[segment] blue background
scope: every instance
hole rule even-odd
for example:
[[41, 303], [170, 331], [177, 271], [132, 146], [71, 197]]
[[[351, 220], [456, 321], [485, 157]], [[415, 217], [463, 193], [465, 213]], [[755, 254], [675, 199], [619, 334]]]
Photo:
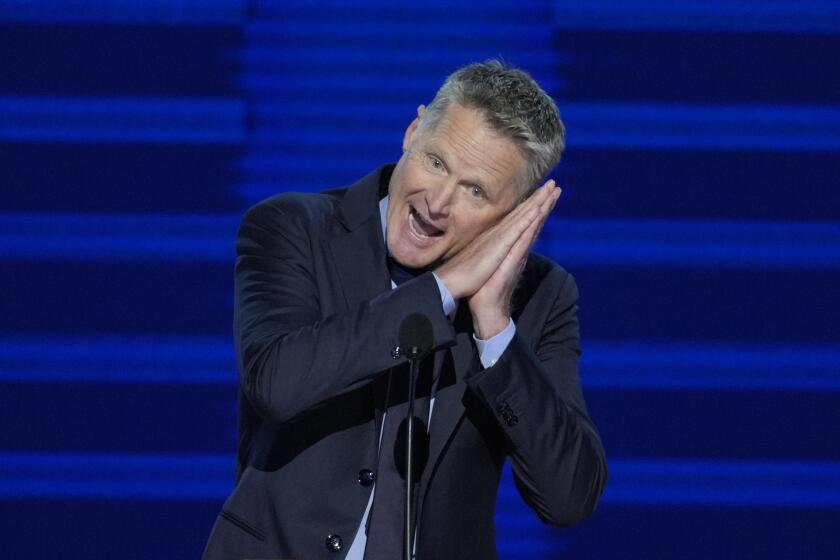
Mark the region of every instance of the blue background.
[[565, 192], [538, 246], [578, 277], [584, 350], [581, 373], [592, 415], [601, 430], [612, 471], [599, 511], [579, 527], [565, 530], [542, 526], [516, 495], [508, 472], [499, 497], [497, 542], [502, 559], [718, 558], [840, 558], [840, 302], [840, 3], [827, 1], [571, 1], [395, 2], [0, 0], [0, 509], [3, 558], [198, 558], [234, 474], [236, 372], [231, 336], [234, 239], [239, 216], [257, 200], [283, 190], [315, 191], [352, 182], [382, 162], [398, 159], [403, 129], [452, 69], [495, 56], [528, 69], [557, 100], [568, 128], [568, 150], [555, 175]]

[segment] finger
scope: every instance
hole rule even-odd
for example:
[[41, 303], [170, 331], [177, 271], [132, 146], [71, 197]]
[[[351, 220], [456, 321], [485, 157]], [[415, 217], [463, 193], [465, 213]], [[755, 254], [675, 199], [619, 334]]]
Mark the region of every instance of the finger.
[[501, 283], [513, 282], [519, 277], [527, 261], [527, 257], [535, 239], [541, 227], [541, 219], [533, 219], [527, 226], [518, 237], [500, 263], [492, 276], [492, 281]]
[[509, 250], [511, 245], [518, 239], [529, 226], [534, 221], [539, 219], [541, 211], [541, 205], [532, 203], [538, 201], [529, 201], [529, 204], [520, 206], [508, 214], [497, 224], [482, 234], [485, 239], [492, 239], [495, 244], [502, 243], [505, 247], [505, 251]]
[[549, 199], [544, 202], [540, 209], [539, 226], [534, 237], [538, 235], [544, 225], [550, 216], [563, 190], [558, 187], [551, 195]]
[[544, 195], [546, 198], [540, 205], [532, 208], [519, 216], [513, 224], [504, 224], [505, 231], [511, 234], [517, 234], [517, 238], [525, 236], [530, 244], [533, 245], [533, 241], [541, 230], [556, 201], [558, 195], [557, 190], [552, 184], [550, 192]]
[[521, 234], [530, 224], [533, 220], [538, 220], [542, 211], [542, 205], [549, 200], [551, 195], [549, 191], [544, 191], [520, 206], [516, 208], [515, 212], [509, 213], [503, 221], [498, 224], [499, 229], [508, 231], [513, 230], [517, 232], [517, 236]]
[[541, 220], [533, 220], [523, 232], [508, 252], [508, 256], [512, 258], [514, 262], [526, 257], [531, 248], [536, 237], [541, 227]]
[[498, 266], [516, 243], [533, 226], [534, 222], [538, 222], [540, 217], [540, 206], [532, 206], [517, 214], [512, 221], [503, 220], [485, 232], [472, 243], [468, 251], [464, 251], [462, 257], [465, 261], [473, 256], [481, 255], [482, 264]]
[[539, 206], [548, 198], [555, 187], [554, 181], [550, 178], [546, 183], [530, 192], [528, 195], [519, 199], [513, 209], [508, 215], [511, 219], [515, 219], [519, 215], [527, 211], [531, 206]]
[[516, 242], [499, 266], [493, 275], [493, 280], [505, 283], [513, 281], [521, 272], [528, 253], [528, 236], [522, 236]]
[[527, 196], [523, 198], [523, 202], [531, 199], [539, 195], [541, 192], [553, 190], [551, 189], [556, 186], [556, 182], [552, 179], [548, 179], [540, 186], [536, 188], [529, 192]]
[[[505, 259], [501, 264], [498, 270], [499, 277], [505, 279], [506, 282], [515, 282], [521, 273], [527, 261], [527, 257], [530, 251], [530, 233], [526, 231], [526, 234], [519, 238]], [[536, 227], [535, 223], [532, 228]]]
[[562, 188], [558, 187], [554, 187], [546, 198], [541, 205], [541, 209], [543, 209], [546, 213], [550, 213], [551, 210], [554, 206], [562, 193]]
[[[526, 222], [527, 214], [517, 221], [516, 238], [506, 251], [505, 255], [492, 275], [492, 282], [510, 282], [519, 277], [527, 261], [527, 257], [535, 241], [559, 195], [559, 189], [555, 188], [552, 181], [550, 192], [541, 206], [533, 209], [530, 217]], [[506, 234], [514, 234], [513, 227], [502, 231]]]
[[552, 182], [551, 184], [539, 205], [539, 219], [542, 220], [551, 212], [561, 191], [562, 190]]
[[536, 243], [546, 224], [548, 216], [542, 220], [538, 228], [534, 231], [532, 239], [530, 244], [529, 251], [531, 250]]
[[532, 195], [524, 202], [539, 205], [549, 199], [556, 188], [556, 182], [552, 179], [548, 179], [543, 185], [533, 191]]
[[540, 214], [546, 210], [544, 206], [550, 203], [557, 189], [553, 180], [549, 180], [541, 187], [528, 199], [508, 215], [506, 227], [511, 223], [520, 220], [530, 221], [538, 218]]
[[562, 194], [562, 188], [557, 187], [552, 193], [548, 200], [542, 205], [541, 210], [542, 218], [545, 219], [550, 216], [557, 202]]

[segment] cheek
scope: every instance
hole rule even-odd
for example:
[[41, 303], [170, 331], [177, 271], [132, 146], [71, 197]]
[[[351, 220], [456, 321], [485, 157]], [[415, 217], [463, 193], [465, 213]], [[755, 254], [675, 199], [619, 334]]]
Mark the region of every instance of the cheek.
[[470, 243], [480, 233], [475, 224], [467, 223], [456, 220], [451, 222], [447, 235], [449, 238], [448, 243], [449, 247], [448, 252], [456, 254]]
[[400, 177], [400, 181], [389, 191], [391, 198], [399, 203], [403, 203], [411, 197], [411, 186], [413, 183], [412, 178], [405, 176]]
[[493, 225], [493, 221], [485, 217], [471, 216], [467, 219], [465, 219], [460, 222], [460, 235], [471, 240], [478, 236]]

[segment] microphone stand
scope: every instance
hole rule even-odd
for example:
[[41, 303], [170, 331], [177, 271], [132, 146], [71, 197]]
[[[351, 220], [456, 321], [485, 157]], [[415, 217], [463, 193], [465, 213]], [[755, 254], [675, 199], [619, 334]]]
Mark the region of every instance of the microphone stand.
[[399, 332], [399, 347], [409, 350], [406, 352], [409, 362], [409, 390], [407, 406], [406, 431], [406, 465], [405, 536], [405, 560], [412, 560], [414, 541], [414, 524], [412, 519], [414, 496], [414, 417], [415, 394], [418, 375], [418, 363], [421, 357], [433, 347], [434, 339], [433, 327], [428, 317], [420, 313], [412, 313], [401, 322]]
[[414, 530], [412, 521], [414, 478], [413, 460], [414, 436], [414, 411], [415, 391], [418, 372], [418, 359], [420, 355], [420, 349], [416, 346], [411, 346], [408, 354], [409, 364], [409, 385], [406, 433], [406, 488], [405, 511], [405, 560], [412, 560], [414, 540]]

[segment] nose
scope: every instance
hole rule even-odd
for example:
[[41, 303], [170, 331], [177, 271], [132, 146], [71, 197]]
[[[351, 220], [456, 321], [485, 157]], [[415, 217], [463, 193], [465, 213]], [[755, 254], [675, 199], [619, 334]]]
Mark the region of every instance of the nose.
[[426, 190], [425, 197], [430, 218], [435, 219], [448, 216], [450, 207], [455, 189], [455, 183], [446, 182], [442, 182]]

